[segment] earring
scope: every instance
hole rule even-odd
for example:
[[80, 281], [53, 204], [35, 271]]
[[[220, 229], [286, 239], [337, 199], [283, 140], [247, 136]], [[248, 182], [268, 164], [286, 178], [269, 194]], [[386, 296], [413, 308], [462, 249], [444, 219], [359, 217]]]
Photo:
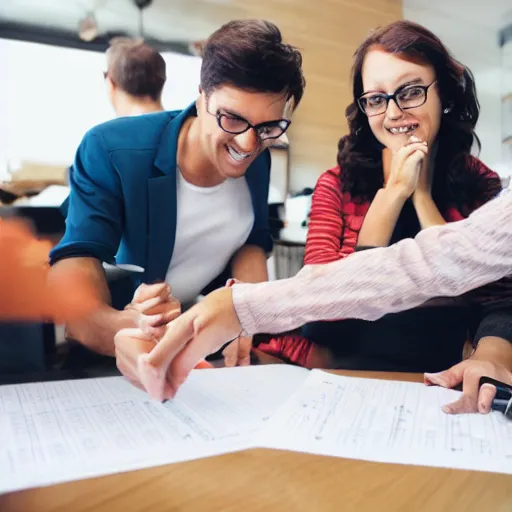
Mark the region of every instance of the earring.
[[446, 114], [450, 113], [452, 109], [451, 107], [448, 107], [444, 109], [443, 112], [445, 114]]

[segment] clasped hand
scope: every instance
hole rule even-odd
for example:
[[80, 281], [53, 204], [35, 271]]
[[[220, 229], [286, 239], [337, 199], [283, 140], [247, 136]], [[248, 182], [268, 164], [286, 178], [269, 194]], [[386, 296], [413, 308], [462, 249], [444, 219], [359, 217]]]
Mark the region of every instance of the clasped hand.
[[409, 198], [418, 188], [430, 188], [428, 176], [428, 167], [427, 163], [428, 147], [426, 142], [422, 142], [417, 136], [411, 136], [406, 145], [393, 152], [389, 177], [387, 181], [386, 187], [395, 188], [399, 189], [405, 199]]
[[251, 338], [240, 336], [241, 328], [233, 306], [230, 287], [222, 288], [210, 294], [203, 300], [182, 314], [176, 307], [177, 301], [170, 293], [170, 287], [164, 283], [159, 285], [142, 285], [135, 294], [134, 299], [128, 308], [136, 310], [139, 314], [137, 327], [125, 329], [118, 332], [114, 340], [117, 364], [118, 368], [132, 384], [147, 391], [153, 398], [161, 400], [172, 397], [193, 368], [208, 355], [217, 351], [228, 341], [233, 341], [223, 351], [226, 366], [245, 365], [250, 364]]
[[170, 286], [164, 282], [152, 285], [142, 284], [135, 292], [131, 303], [124, 308], [134, 313], [135, 327], [124, 329], [118, 332], [114, 339], [116, 362], [118, 368], [129, 381], [137, 387], [142, 388], [138, 375], [138, 359], [140, 354], [149, 353], [154, 347], [158, 341], [165, 333], [166, 325], [181, 314], [181, 303], [172, 295]]

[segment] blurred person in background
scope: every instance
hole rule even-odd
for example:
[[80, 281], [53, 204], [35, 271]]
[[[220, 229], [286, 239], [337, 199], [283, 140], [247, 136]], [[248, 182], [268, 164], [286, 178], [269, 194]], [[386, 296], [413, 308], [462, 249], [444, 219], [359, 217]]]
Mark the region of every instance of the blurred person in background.
[[106, 53], [107, 69], [104, 73], [109, 99], [118, 117], [145, 114], [164, 110], [161, 100], [162, 92], [166, 79], [166, 64], [162, 56], [153, 48], [141, 40], [135, 40], [128, 38], [114, 38], [111, 43]]

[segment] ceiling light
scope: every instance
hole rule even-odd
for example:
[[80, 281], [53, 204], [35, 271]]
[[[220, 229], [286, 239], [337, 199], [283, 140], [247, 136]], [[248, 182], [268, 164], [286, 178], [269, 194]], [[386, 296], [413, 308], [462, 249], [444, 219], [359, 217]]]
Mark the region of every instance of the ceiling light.
[[93, 13], [89, 13], [80, 21], [78, 31], [79, 36], [83, 41], [90, 42], [96, 38], [98, 34], [98, 26], [95, 18]]

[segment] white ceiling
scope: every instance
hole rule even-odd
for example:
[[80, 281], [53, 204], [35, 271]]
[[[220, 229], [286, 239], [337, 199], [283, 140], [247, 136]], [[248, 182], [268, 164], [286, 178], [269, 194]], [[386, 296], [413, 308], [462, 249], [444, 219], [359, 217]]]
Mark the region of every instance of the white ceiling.
[[[500, 65], [500, 56], [497, 41], [499, 30], [507, 21], [512, 23], [512, 0], [403, 0], [404, 16], [428, 27], [440, 37], [462, 62], [469, 63], [475, 71]], [[88, 10], [94, 11], [101, 32], [125, 32], [138, 35], [138, 11], [132, 0], [0, 0], [0, 20], [30, 23], [75, 31], [80, 20]], [[230, 3], [234, 0], [153, 0], [153, 4], [144, 11], [145, 36], [166, 41], [188, 41], [204, 38], [216, 28], [220, 19], [229, 19]]]
[[[0, 0], [0, 20], [25, 23], [75, 31], [80, 21], [89, 10], [94, 12], [101, 33], [110, 32], [124, 32], [138, 36], [139, 12], [132, 0]], [[152, 5], [145, 9], [143, 16], [145, 36], [166, 41], [187, 41], [206, 37], [213, 31], [211, 18], [201, 15], [202, 7], [216, 8], [224, 11], [231, 0], [153, 0]]]

